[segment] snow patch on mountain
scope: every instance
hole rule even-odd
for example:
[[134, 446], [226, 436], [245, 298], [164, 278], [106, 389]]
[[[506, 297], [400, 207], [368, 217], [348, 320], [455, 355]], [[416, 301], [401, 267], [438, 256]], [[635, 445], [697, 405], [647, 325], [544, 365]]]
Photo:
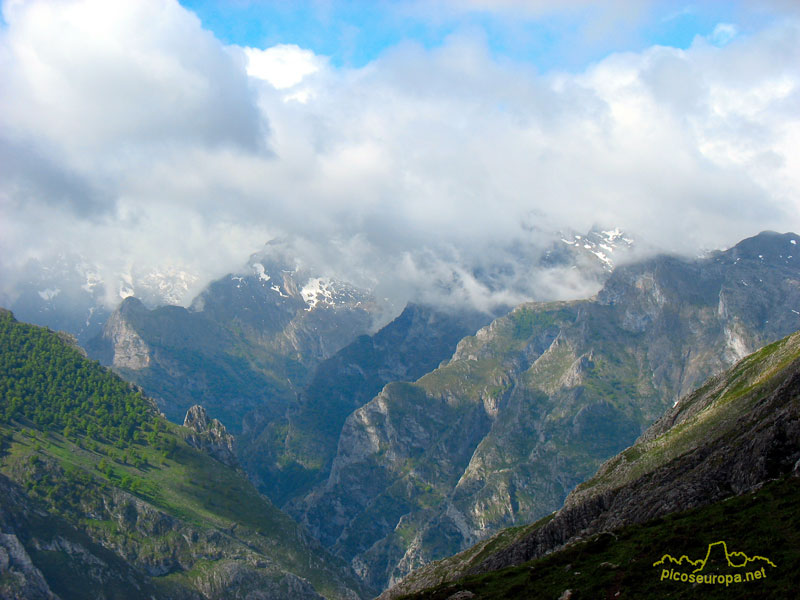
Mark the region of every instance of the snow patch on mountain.
[[269, 288], [279, 294], [282, 297], [287, 298], [291, 297], [287, 294], [284, 294], [280, 287], [280, 286], [274, 284]]
[[621, 229], [617, 228], [606, 230], [602, 230], [595, 228], [585, 235], [573, 233], [564, 233], [560, 235], [561, 242], [581, 253], [591, 255], [597, 260], [605, 271], [609, 272], [613, 270], [620, 256], [631, 250], [634, 244], [634, 240], [626, 235]]
[[46, 301], [50, 301], [59, 294], [61, 290], [58, 288], [48, 288], [37, 292], [40, 298]]
[[252, 264], [252, 266], [259, 280], [266, 282], [270, 281], [271, 277], [265, 272], [265, 268], [263, 264], [257, 262]]
[[310, 279], [301, 290], [301, 296], [308, 306], [305, 310], [311, 311], [321, 302], [333, 307], [335, 303], [332, 282], [326, 278], [320, 277], [315, 277]]
[[198, 276], [176, 267], [164, 267], [144, 273], [136, 278], [132, 286], [137, 297], [143, 297], [153, 304], [181, 304], [185, 302], [187, 295], [192, 287], [198, 280]]

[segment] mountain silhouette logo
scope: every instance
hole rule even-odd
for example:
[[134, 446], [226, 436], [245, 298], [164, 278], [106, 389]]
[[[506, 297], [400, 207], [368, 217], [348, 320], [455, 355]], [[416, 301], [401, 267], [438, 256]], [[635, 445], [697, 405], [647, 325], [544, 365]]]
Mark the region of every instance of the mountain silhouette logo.
[[[718, 541], [709, 544], [704, 557], [691, 560], [686, 554], [676, 558], [669, 554], [664, 554], [661, 559], [653, 563], [654, 568], [662, 565], [661, 580], [678, 581], [686, 583], [695, 583], [730, 584], [764, 579], [767, 575], [766, 567], [778, 568], [768, 557], [757, 555], [750, 556], [744, 552], [736, 551], [730, 552], [725, 541]], [[721, 567], [726, 573], [719, 573]], [[715, 572], [708, 573], [713, 567]]]

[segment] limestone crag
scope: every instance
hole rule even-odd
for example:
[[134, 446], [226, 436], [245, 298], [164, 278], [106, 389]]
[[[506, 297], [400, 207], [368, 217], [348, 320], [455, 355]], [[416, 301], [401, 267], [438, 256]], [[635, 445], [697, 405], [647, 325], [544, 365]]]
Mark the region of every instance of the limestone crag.
[[233, 435], [229, 434], [223, 424], [215, 418], [209, 420], [206, 410], [201, 405], [195, 405], [190, 408], [185, 417], [183, 425], [191, 431], [185, 439], [190, 445], [207, 453], [224, 464], [234, 468], [239, 466], [236, 449], [236, 441]]
[[16, 535], [8, 533], [0, 533], [0, 595], [9, 600], [45, 599], [50, 600], [55, 600], [59, 597], [54, 594], [47, 584], [41, 572], [32, 562], [28, 554]]
[[0, 496], [4, 499], [0, 508], [0, 597], [16, 600], [56, 600], [60, 598], [48, 581], [54, 574], [48, 563], [37, 567], [31, 557], [31, 553], [40, 558], [49, 554], [58, 554], [73, 572], [83, 573], [86, 589], [92, 589], [95, 584], [105, 585], [109, 591], [126, 587], [134, 593], [145, 594], [152, 591], [141, 575], [75, 529], [61, 519], [48, 514], [46, 510], [27, 495], [23, 489], [4, 475], [0, 475]]
[[113, 367], [129, 369], [136, 371], [147, 368], [151, 363], [151, 350], [143, 339], [127, 321], [120, 312], [114, 312], [103, 327], [103, 337], [107, 339], [111, 347], [111, 358], [110, 362]]

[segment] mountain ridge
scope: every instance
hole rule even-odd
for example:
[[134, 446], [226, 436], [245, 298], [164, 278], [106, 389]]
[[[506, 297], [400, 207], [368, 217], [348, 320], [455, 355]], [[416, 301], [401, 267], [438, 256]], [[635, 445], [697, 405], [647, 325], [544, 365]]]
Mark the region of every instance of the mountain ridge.
[[604, 532], [613, 532], [628, 526], [650, 522], [674, 513], [709, 505], [759, 489], [769, 481], [800, 476], [800, 334], [795, 333], [745, 358], [724, 374], [713, 377], [696, 391], [684, 398], [640, 437], [635, 444], [602, 465], [594, 476], [574, 489], [559, 511], [534, 524], [501, 533], [461, 554], [424, 567], [381, 595], [382, 600], [399, 597], [466, 576], [490, 573], [548, 555]]

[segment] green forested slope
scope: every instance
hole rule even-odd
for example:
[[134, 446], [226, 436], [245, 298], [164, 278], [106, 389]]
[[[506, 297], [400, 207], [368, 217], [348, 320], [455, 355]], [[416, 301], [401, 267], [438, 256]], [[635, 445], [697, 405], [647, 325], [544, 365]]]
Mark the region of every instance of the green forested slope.
[[17, 323], [9, 312], [5, 311], [0, 316], [0, 390], [3, 400], [1, 417], [4, 425], [27, 419], [37, 429], [43, 432], [56, 432], [75, 442], [86, 436], [113, 444], [120, 449], [129, 449], [147, 433], [147, 446], [156, 447], [167, 438], [158, 435], [159, 422], [151, 404], [119, 378], [110, 376], [98, 363], [86, 360], [79, 350], [69, 345], [66, 340], [45, 329]]
[[[16, 322], [7, 310], [0, 315], [0, 441], [0, 485], [8, 491], [2, 497], [0, 520], [6, 552], [11, 558], [0, 574], [2, 597], [49, 598], [52, 591], [64, 598], [141, 597], [146, 589], [163, 598], [241, 598], [252, 592], [256, 597], [315, 598], [319, 595], [344, 598], [366, 595], [346, 569], [257, 491], [243, 475], [186, 444], [187, 430], [164, 420], [147, 398], [49, 330]], [[79, 586], [69, 579], [77, 577], [85, 582]]]

